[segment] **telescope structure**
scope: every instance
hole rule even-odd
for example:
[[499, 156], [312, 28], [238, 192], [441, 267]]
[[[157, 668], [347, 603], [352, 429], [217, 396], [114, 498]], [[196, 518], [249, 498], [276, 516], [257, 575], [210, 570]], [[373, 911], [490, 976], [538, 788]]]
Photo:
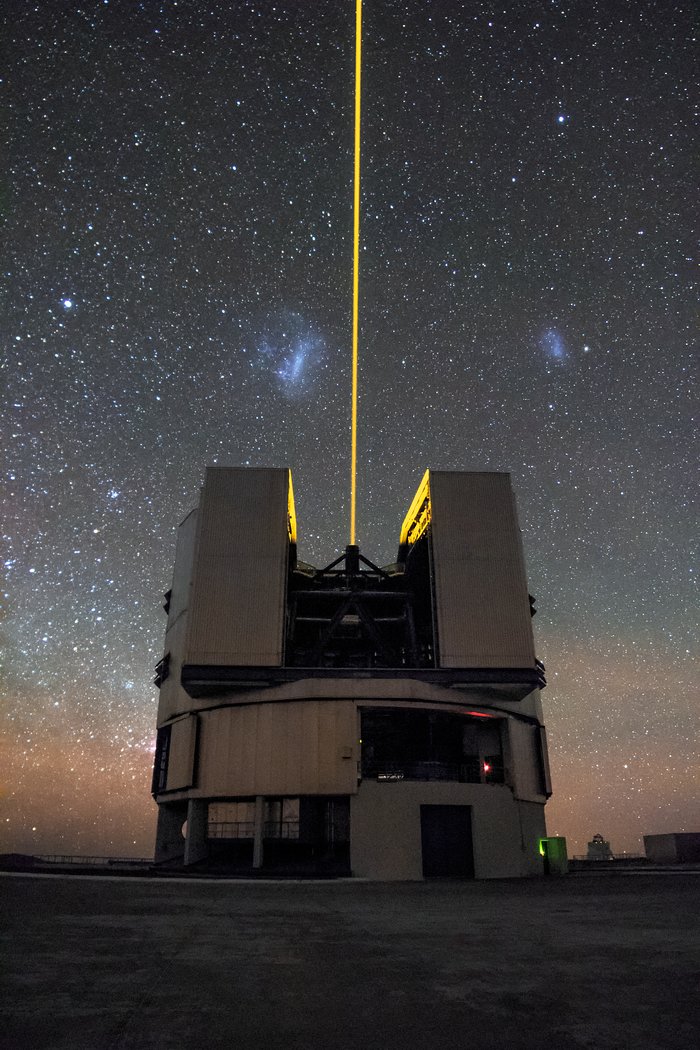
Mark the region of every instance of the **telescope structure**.
[[289, 469], [208, 468], [198, 504], [179, 527], [172, 586], [164, 602], [168, 617], [164, 651], [155, 680], [160, 690], [152, 793], [158, 806], [155, 862], [220, 872], [352, 876], [377, 880], [529, 876], [543, 873], [544, 806], [551, 792], [539, 691], [545, 686], [543, 665], [536, 659], [521, 539], [508, 473], [426, 471], [401, 528], [396, 563], [378, 567], [352, 544], [331, 564], [319, 569], [299, 560], [291, 471]]

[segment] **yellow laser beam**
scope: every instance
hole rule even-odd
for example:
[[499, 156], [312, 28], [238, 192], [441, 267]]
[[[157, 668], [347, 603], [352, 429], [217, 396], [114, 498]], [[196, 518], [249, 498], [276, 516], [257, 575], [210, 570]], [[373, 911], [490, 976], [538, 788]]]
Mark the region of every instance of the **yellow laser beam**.
[[356, 0], [355, 65], [354, 149], [353, 243], [353, 284], [352, 339], [352, 397], [351, 420], [351, 487], [350, 510], [350, 544], [355, 546], [356, 540], [357, 441], [358, 350], [359, 320], [359, 250], [360, 228], [360, 170], [361, 84], [362, 7], [362, 0]]

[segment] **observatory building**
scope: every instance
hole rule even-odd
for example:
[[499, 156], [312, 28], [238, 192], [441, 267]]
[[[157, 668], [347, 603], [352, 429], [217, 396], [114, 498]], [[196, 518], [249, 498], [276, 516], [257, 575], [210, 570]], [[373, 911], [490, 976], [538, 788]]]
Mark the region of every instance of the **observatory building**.
[[410, 880], [433, 876], [490, 877], [537, 875], [543, 872], [544, 805], [551, 791], [539, 693], [545, 684], [542, 664], [535, 658], [528, 591], [514, 499], [508, 474], [427, 471], [401, 527], [396, 563], [380, 568], [351, 545], [330, 565], [318, 569], [299, 560], [291, 475], [288, 469], [209, 468], [199, 502], [179, 528], [172, 588], [166, 596], [166, 647], [155, 677], [160, 690], [153, 793], [159, 809], [155, 861], [241, 872], [339, 874], [379, 880]]

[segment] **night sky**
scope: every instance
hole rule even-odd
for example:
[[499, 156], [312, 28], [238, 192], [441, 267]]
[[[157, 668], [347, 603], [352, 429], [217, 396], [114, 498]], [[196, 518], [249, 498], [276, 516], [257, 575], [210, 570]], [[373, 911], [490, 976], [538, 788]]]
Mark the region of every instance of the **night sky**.
[[[166, 627], [160, 597], [170, 584], [176, 526], [196, 502], [207, 463], [292, 467], [302, 560], [321, 565], [348, 542], [354, 0], [8, 2], [2, 99], [8, 145], [3, 183], [3, 554], [5, 564], [0, 773], [0, 851], [150, 855], [156, 814], [149, 792], [157, 697], [151, 681]], [[547, 808], [549, 833], [566, 835], [574, 854], [598, 831], [618, 850], [640, 851], [643, 833], [699, 830], [695, 579], [697, 452], [693, 422], [694, 289], [691, 103], [695, 96], [692, 8], [689, 2], [365, 0], [358, 534], [363, 553], [382, 564], [395, 559], [400, 525], [424, 469], [511, 471], [519, 505], [531, 592], [537, 596], [536, 643], [550, 682], [543, 696], [555, 793]]]

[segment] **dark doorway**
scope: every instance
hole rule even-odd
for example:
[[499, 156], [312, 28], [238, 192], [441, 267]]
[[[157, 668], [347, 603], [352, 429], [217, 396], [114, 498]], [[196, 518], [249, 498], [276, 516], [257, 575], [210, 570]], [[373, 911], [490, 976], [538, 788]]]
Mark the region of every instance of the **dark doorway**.
[[474, 869], [471, 818], [471, 807], [459, 805], [421, 805], [421, 834], [423, 873], [424, 877], [474, 878]]

